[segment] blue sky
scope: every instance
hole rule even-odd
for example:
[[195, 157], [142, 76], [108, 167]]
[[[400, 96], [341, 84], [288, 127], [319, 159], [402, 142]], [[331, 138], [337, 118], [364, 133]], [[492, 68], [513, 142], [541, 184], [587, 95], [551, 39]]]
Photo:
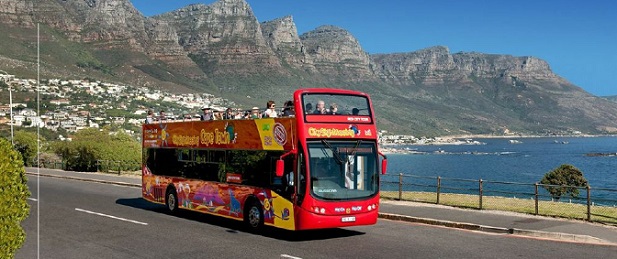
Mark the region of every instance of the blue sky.
[[[407, 0], [313, 0], [309, 1], [293, 0], [247, 0], [259, 21], [262, 22], [292, 14], [300, 35], [321, 25], [336, 25], [349, 31], [358, 39], [364, 50], [371, 54], [380, 53], [409, 52], [437, 45], [448, 46], [451, 52], [472, 51], [495, 54], [510, 54], [516, 56], [533, 56], [546, 60], [554, 72], [596, 96], [617, 95], [617, 1], [603, 0], [578, 1], [574, 0], [519, 0], [515, 1]], [[215, 0], [130, 0], [146, 17], [174, 10], [193, 3], [211, 4]]]

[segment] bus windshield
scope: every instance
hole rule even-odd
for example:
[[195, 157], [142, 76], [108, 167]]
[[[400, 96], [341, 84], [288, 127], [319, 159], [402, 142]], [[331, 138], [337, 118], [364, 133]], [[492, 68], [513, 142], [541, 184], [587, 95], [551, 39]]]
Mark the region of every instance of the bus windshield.
[[309, 142], [308, 147], [312, 193], [315, 197], [330, 200], [339, 200], [358, 199], [373, 196], [378, 192], [378, 180], [375, 143], [371, 141], [354, 140], [348, 141], [335, 141], [321, 140]]

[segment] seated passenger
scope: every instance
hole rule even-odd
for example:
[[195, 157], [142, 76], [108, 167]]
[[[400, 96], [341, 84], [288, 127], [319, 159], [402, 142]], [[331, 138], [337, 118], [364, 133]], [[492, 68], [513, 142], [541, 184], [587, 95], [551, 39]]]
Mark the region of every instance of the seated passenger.
[[235, 119], [243, 119], [245, 118], [245, 114], [243, 110], [239, 108], [236, 111], [234, 118]]
[[214, 111], [213, 116], [213, 120], [222, 120], [223, 118], [222, 112], [223, 112], [220, 108], [216, 108]]
[[278, 117], [277, 111], [275, 110], [276, 108], [275, 102], [271, 100], [267, 102], [267, 106], [265, 111], [264, 112], [262, 117], [265, 118], [274, 118]]
[[232, 108], [227, 108], [225, 113], [223, 115], [223, 119], [227, 120], [234, 119], [235, 119], [235, 115]]
[[325, 102], [321, 100], [320, 99], [317, 103], [317, 106], [314, 112], [312, 113], [317, 114], [326, 114], [327, 112], [326, 108], [325, 107]]
[[330, 106], [330, 111], [329, 109], [328, 114], [336, 115], [338, 110], [338, 105], [336, 103], [332, 103]]
[[261, 116], [260, 111], [258, 107], [253, 107], [251, 111], [251, 113], [249, 117], [251, 119], [257, 119], [261, 118]]
[[153, 111], [152, 110], [148, 110], [146, 119], [145, 120], [145, 124], [150, 124], [154, 123], [155, 120]]
[[210, 107], [205, 107], [205, 106], [200, 109], [204, 112], [203, 113], [200, 117], [200, 120], [203, 121], [208, 121], [213, 120], [212, 112]]
[[313, 108], [311, 103], [307, 103], [305, 106], [305, 114], [312, 114], [313, 112], [312, 110]]
[[285, 117], [291, 117], [295, 116], [294, 106], [293, 105], [293, 101], [290, 100], [285, 102], [283, 111], [282, 112], [282, 116]]

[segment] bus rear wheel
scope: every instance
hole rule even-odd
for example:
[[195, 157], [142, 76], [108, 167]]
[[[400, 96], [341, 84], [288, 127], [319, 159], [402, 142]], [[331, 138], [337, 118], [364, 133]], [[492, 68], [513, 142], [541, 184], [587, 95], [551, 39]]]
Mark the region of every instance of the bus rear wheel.
[[174, 189], [169, 187], [166, 193], [166, 197], [165, 202], [166, 200], [166, 206], [169, 211], [169, 212], [173, 213], [177, 212], [178, 208], [178, 200], [177, 195]]
[[244, 218], [245, 224], [249, 230], [250, 231], [256, 232], [262, 229], [264, 223], [263, 212], [261, 205], [258, 201], [253, 200], [253, 201], [249, 203], [245, 210], [245, 213]]

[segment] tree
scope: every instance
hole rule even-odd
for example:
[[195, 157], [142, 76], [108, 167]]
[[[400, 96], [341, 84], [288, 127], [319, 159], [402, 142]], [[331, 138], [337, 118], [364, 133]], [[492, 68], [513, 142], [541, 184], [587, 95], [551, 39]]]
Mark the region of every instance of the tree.
[[[35, 158], [37, 154], [37, 135], [31, 132], [28, 132], [20, 130], [15, 132], [14, 137], [14, 147], [17, 151], [21, 153], [25, 166], [31, 166], [35, 164]], [[43, 141], [43, 139], [40, 140]]]
[[546, 186], [542, 186], [551, 194], [554, 199], [559, 200], [562, 196], [567, 195], [573, 198], [578, 196], [579, 192], [578, 187], [584, 187], [588, 185], [588, 182], [583, 175], [583, 173], [577, 168], [571, 165], [567, 164], [562, 164], [561, 166], [545, 174], [543, 178], [540, 183]]
[[4, 138], [0, 138], [0, 238], [0, 258], [13, 258], [15, 252], [22, 246], [25, 239], [25, 234], [20, 224], [29, 215], [29, 206], [26, 200], [30, 193], [26, 184], [27, 180], [23, 163], [20, 153], [14, 150], [10, 142]]

